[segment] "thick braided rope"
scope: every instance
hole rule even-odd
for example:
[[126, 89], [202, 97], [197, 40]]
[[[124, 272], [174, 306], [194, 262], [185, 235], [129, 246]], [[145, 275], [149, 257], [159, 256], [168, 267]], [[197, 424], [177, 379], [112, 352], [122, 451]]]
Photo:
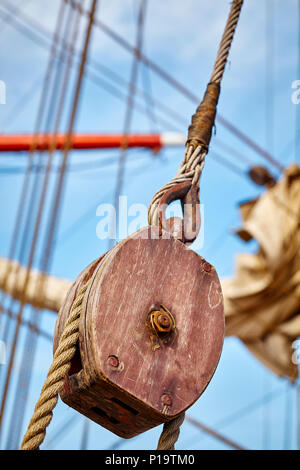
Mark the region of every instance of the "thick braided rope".
[[[148, 223], [151, 225], [158, 225], [158, 205], [161, 198], [167, 190], [181, 182], [189, 181], [193, 184], [199, 186], [201, 176], [205, 161], [205, 157], [208, 151], [208, 147], [211, 134], [211, 129], [214, 123], [215, 110], [207, 109], [203, 101], [193, 118], [195, 125], [191, 125], [189, 131], [189, 136], [187, 141], [184, 159], [180, 166], [176, 175], [170, 182], [165, 185], [155, 194], [150, 203], [148, 211]], [[209, 85], [214, 84], [220, 84], [225, 68], [230, 48], [239, 17], [243, 2], [243, 0], [233, 0], [228, 18], [218, 51], [217, 57], [214, 66]], [[205, 119], [208, 123], [208, 133], [205, 139], [201, 135], [199, 141], [204, 145], [190, 145], [191, 135], [197, 133], [197, 126], [205, 124]], [[218, 96], [215, 96], [215, 108]], [[216, 90], [213, 94], [217, 95]]]
[[56, 405], [58, 400], [58, 395], [64, 384], [65, 377], [69, 370], [75, 351], [79, 335], [79, 324], [84, 296], [90, 282], [88, 281], [80, 290], [73, 304], [63, 332], [60, 338], [58, 346], [54, 354], [53, 361], [51, 365], [45, 382], [41, 391], [40, 398], [36, 404], [35, 409], [22, 443], [21, 450], [38, 450], [46, 435], [46, 427], [50, 424], [53, 414], [52, 412]]
[[163, 430], [158, 443], [157, 450], [174, 450], [175, 443], [177, 442], [180, 432], [180, 427], [183, 422], [185, 417], [185, 413], [181, 413], [178, 417], [164, 424]]

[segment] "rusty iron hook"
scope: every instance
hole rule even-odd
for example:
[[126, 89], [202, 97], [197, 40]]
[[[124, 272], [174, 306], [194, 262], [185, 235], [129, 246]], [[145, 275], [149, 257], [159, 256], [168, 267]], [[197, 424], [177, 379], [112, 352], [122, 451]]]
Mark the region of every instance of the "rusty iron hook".
[[[187, 182], [179, 183], [165, 192], [160, 201], [158, 207], [158, 215], [159, 227], [172, 234], [173, 237], [188, 245], [192, 243], [197, 238], [200, 228], [201, 221], [200, 216], [200, 211], [199, 188], [188, 181]], [[175, 201], [180, 199], [183, 213], [183, 219], [179, 217], [172, 217], [166, 220], [165, 211], [170, 203]]]

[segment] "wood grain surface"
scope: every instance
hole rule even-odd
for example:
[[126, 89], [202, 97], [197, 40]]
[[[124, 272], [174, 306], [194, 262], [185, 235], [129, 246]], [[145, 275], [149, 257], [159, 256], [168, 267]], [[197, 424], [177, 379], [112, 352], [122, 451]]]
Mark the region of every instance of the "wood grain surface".
[[[78, 277], [70, 291], [60, 312], [55, 335], [55, 348], [76, 293], [84, 281], [91, 277], [91, 283], [85, 297], [80, 326], [80, 339], [72, 373], [67, 379], [62, 399], [87, 416], [123, 437], [130, 437], [174, 417], [192, 405], [204, 391], [212, 377], [220, 356], [224, 335], [224, 314], [221, 288], [215, 269], [200, 256], [173, 238], [163, 238], [157, 227], [147, 227], [137, 232], [115, 246], [112, 250], [92, 264]], [[175, 318], [176, 329], [167, 342], [159, 341], [159, 347], [154, 350], [151, 338], [153, 334], [147, 320], [150, 309], [155, 304], [164, 306]]]

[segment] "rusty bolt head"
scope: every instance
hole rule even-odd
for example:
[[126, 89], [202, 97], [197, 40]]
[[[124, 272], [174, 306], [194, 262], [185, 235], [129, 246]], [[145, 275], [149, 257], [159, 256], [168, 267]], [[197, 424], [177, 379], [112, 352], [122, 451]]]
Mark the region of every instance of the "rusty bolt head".
[[171, 320], [166, 314], [160, 313], [162, 314], [159, 314], [157, 319], [158, 323], [161, 327], [165, 329], [169, 329], [170, 328], [172, 324], [171, 325]]
[[175, 331], [175, 320], [171, 313], [162, 305], [154, 305], [151, 308], [147, 318], [147, 325], [151, 328], [154, 333], [162, 339], [170, 336], [173, 331]]
[[161, 397], [161, 401], [164, 406], [171, 406], [172, 404], [172, 398], [170, 394], [166, 393], [164, 393]]
[[113, 355], [111, 355], [110, 357], [109, 355], [107, 362], [109, 366], [113, 368], [117, 368], [119, 365], [119, 361], [117, 357]]
[[203, 267], [204, 271], [209, 272], [210, 272], [212, 267], [208, 262], [204, 262], [203, 265]]
[[172, 328], [172, 323], [171, 319], [168, 314], [163, 311], [160, 310], [156, 311], [151, 311], [152, 325], [157, 333], [167, 333], [171, 332]]

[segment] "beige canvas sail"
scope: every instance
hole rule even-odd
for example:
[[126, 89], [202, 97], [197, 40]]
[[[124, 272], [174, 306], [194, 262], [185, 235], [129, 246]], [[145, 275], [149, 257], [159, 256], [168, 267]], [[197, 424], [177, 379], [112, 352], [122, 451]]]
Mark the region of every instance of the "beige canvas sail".
[[253, 238], [258, 242], [259, 247], [256, 254], [238, 254], [236, 261], [235, 277], [231, 279], [223, 279], [222, 284], [225, 301], [226, 323], [226, 336], [238, 336], [252, 352], [256, 356], [268, 367], [280, 376], [287, 376], [293, 381], [298, 377], [297, 354], [292, 347], [293, 343], [300, 334], [300, 226], [300, 168], [294, 164], [285, 170], [284, 175], [281, 180], [258, 199], [241, 205], [241, 214], [243, 222], [242, 229], [237, 232], [242, 239], [247, 241]]

